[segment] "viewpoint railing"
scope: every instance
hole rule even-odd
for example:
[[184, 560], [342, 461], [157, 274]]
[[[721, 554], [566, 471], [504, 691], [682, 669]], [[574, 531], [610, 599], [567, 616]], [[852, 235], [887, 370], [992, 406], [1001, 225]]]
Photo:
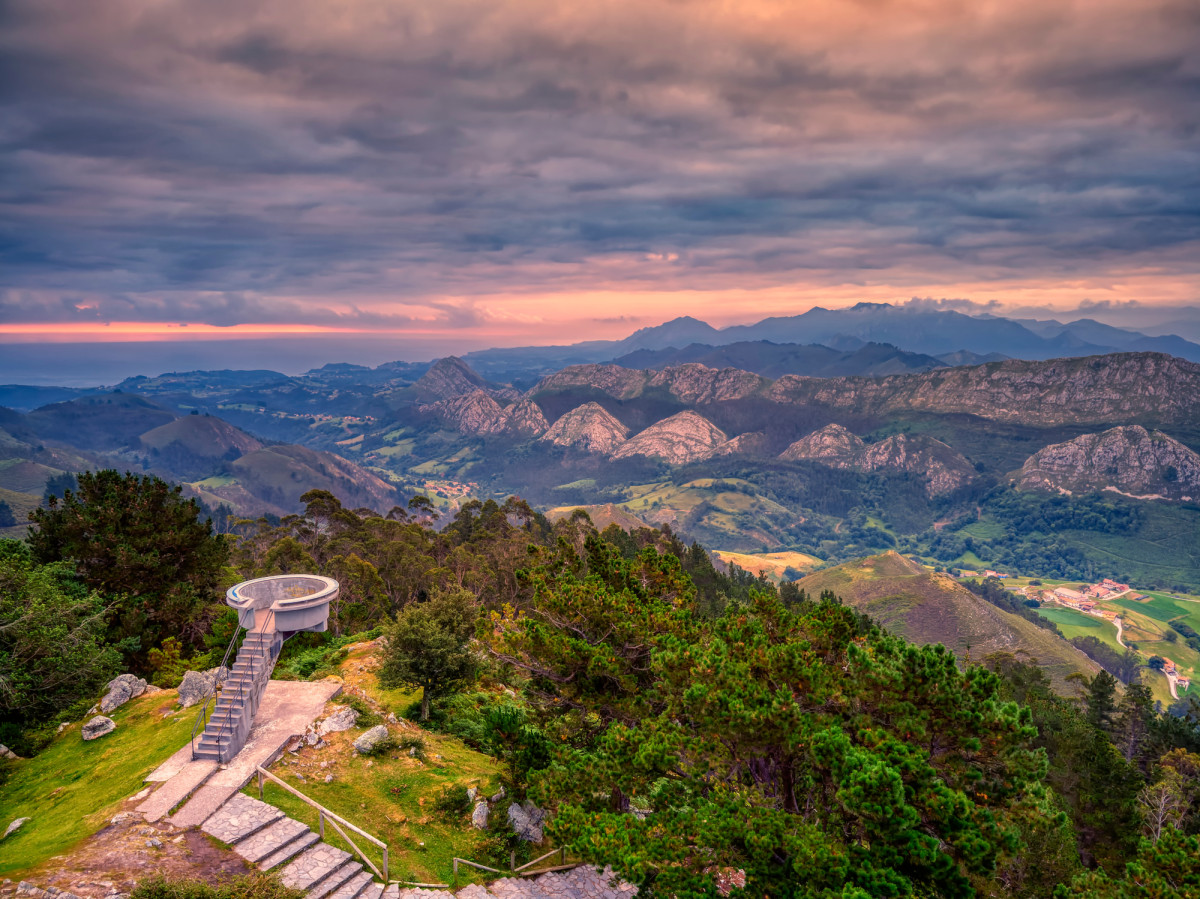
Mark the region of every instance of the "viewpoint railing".
[[[520, 866], [515, 865], [515, 851], [510, 854], [510, 869], [509, 874], [521, 877], [529, 877], [551, 872], [572, 869], [580, 866], [581, 862], [566, 863], [567, 851], [566, 847], [560, 847], [551, 850], [535, 859]], [[466, 859], [453, 857], [453, 886], [457, 889], [460, 864], [504, 876], [504, 871]], [[533, 866], [555, 855], [560, 855], [560, 864], [543, 868], [533, 869]]]
[[[388, 883], [389, 859], [388, 845], [320, 804], [266, 770], [260, 765], [256, 765], [260, 797], [264, 799], [264, 781], [268, 779], [315, 809], [319, 811], [319, 834], [323, 840], [325, 833], [325, 825], [326, 819], [366, 865], [384, 882]], [[343, 826], [382, 850], [382, 871], [375, 865], [342, 828]], [[445, 886], [443, 885], [421, 885], [425, 886]]]
[[211, 688], [204, 693], [190, 737], [192, 756], [195, 760], [195, 743], [198, 730], [201, 734], [207, 728], [210, 703], [215, 706], [218, 692], [223, 685], [229, 671], [228, 666], [229, 658], [242, 635], [241, 627], [236, 627], [222, 659], [216, 670]]

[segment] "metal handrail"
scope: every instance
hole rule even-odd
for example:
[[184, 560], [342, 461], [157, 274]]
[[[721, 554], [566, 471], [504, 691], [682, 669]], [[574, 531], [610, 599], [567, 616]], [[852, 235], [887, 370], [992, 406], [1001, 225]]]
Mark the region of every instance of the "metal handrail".
[[[566, 863], [567, 847], [559, 847], [535, 859], [520, 866], [515, 866], [515, 851], [510, 856], [510, 873], [519, 877], [535, 876], [540, 874], [576, 868], [582, 863]], [[453, 857], [453, 885], [457, 889], [459, 864], [464, 864], [477, 869], [496, 874], [505, 874], [501, 870], [466, 859]], [[560, 854], [561, 864], [541, 869], [527, 870], [532, 866], [556, 854]]]
[[[258, 659], [270, 655], [270, 646], [268, 645], [265, 652], [261, 653], [257, 647], [248, 657], [250, 668], [248, 675], [244, 673], [238, 676], [235, 686], [240, 692], [249, 681], [249, 690], [253, 690], [256, 685], [256, 677], [255, 666]], [[219, 761], [223, 764], [227, 761], [225, 757], [225, 750], [221, 742], [226, 730], [232, 722], [232, 709], [227, 709], [223, 718], [219, 729], [215, 737]], [[273, 624], [274, 611], [269, 609], [263, 623], [263, 627], [257, 633], [265, 635], [274, 633]], [[250, 699], [249, 691], [243, 698], [242, 709]], [[263, 658], [263, 670], [271, 670], [266, 664], [267, 659]]]
[[[260, 799], [264, 798], [264, 779], [268, 779], [319, 811], [319, 835], [324, 839], [324, 824], [326, 818], [372, 871], [384, 881], [388, 882], [389, 860], [388, 844], [373, 836], [310, 798], [259, 765], [255, 765], [255, 769], [258, 776]], [[382, 857], [382, 872], [378, 869], [341, 828], [339, 823], [383, 850]]]
[[214, 676], [211, 690], [202, 697], [202, 703], [192, 730], [190, 738], [193, 760], [195, 759], [195, 739], [198, 728], [201, 732], [208, 727], [208, 711], [210, 699], [215, 704], [217, 691], [225, 683], [221, 673], [229, 671], [227, 664], [230, 656], [241, 635], [242, 628], [238, 626], [235, 630]]

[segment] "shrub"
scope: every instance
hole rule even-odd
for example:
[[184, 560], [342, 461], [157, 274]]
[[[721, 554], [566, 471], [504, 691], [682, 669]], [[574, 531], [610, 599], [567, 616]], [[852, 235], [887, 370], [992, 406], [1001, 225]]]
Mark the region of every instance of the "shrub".
[[169, 880], [160, 874], [140, 881], [130, 894], [130, 899], [303, 899], [304, 892], [286, 887], [276, 876], [260, 873], [237, 877], [214, 885], [198, 879]]
[[394, 740], [395, 748], [405, 753], [413, 752], [413, 756], [423, 761], [426, 759], [427, 744], [422, 737], [413, 735], [404, 735]]
[[338, 702], [355, 710], [359, 715], [356, 725], [361, 727], [368, 728], [383, 723], [383, 717], [377, 712], [361, 697], [357, 695], [346, 693], [337, 698]]
[[434, 804], [435, 810], [448, 818], [455, 819], [465, 816], [471, 810], [472, 805], [465, 787], [458, 785], [448, 785], [442, 789], [435, 799]]

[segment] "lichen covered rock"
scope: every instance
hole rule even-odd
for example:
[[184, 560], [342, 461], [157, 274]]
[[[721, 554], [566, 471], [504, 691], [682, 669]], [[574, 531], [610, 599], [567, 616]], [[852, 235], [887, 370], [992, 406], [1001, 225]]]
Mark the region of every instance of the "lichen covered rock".
[[116, 729], [116, 724], [112, 719], [104, 716], [96, 716], [84, 724], [81, 729], [81, 733], [83, 741], [90, 741], [112, 732]]

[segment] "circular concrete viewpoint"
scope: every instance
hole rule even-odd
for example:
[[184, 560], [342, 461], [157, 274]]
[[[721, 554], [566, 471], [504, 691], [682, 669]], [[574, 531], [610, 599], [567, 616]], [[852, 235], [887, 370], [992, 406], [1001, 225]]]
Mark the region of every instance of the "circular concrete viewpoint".
[[227, 604], [238, 610], [240, 626], [253, 631], [256, 620], [256, 611], [270, 610], [273, 614], [273, 630], [284, 633], [326, 630], [330, 602], [337, 598], [340, 586], [336, 580], [323, 576], [303, 574], [289, 574], [264, 577], [242, 582], [230, 588], [226, 595]]

